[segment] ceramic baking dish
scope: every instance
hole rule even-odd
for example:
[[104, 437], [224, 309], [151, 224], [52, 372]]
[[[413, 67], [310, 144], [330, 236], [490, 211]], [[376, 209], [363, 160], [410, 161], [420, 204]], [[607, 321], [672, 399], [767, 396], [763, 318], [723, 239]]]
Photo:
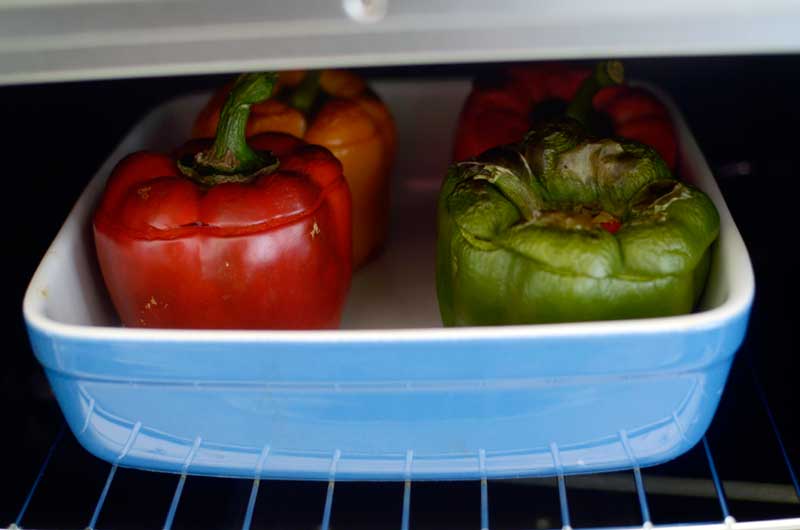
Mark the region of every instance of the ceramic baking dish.
[[672, 102], [662, 94], [680, 133], [680, 175], [709, 193], [721, 215], [721, 235], [715, 247], [708, 288], [696, 313], [677, 317], [569, 324], [443, 329], [439, 319], [434, 285], [435, 199], [448, 162], [457, 114], [470, 86], [466, 80], [383, 81], [375, 86], [398, 120], [399, 142], [392, 203], [393, 229], [383, 255], [356, 274], [340, 331], [206, 331], [125, 329], [119, 326], [97, 270], [89, 218], [112, 166], [127, 153], [142, 148], [169, 149], [186, 139], [192, 118], [207, 96], [185, 96], [158, 107], [136, 126], [93, 178], [44, 257], [27, 290], [23, 307], [31, 341], [72, 431], [89, 452], [123, 466], [196, 474], [304, 479], [373, 480], [430, 479], [527, 476], [602, 471], [657, 464], [683, 453], [700, 440], [715, 412], [733, 357], [743, 339], [755, 290], [749, 255], [700, 150]]

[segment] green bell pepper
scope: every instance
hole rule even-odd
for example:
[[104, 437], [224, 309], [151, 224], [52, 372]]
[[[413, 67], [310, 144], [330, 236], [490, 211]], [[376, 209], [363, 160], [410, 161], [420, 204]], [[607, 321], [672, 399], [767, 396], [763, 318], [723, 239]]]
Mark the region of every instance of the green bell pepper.
[[493, 148], [472, 160], [451, 165], [438, 202], [437, 293], [444, 325], [492, 325], [655, 317], [691, 312], [704, 287], [710, 263], [710, 248], [719, 233], [719, 214], [705, 193], [676, 179], [654, 149], [633, 141], [592, 137], [585, 125], [592, 95], [601, 88], [621, 81], [621, 65], [615, 62], [601, 63], [570, 105], [565, 116], [529, 132], [521, 143]]

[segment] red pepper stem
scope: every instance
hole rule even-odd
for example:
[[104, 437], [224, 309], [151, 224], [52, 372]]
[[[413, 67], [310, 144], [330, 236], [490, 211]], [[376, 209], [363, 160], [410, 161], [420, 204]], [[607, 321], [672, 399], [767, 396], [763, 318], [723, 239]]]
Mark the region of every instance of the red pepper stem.
[[318, 96], [321, 89], [320, 82], [320, 71], [311, 71], [306, 73], [300, 84], [296, 86], [289, 98], [288, 104], [304, 114], [309, 113], [313, 106]]
[[621, 62], [613, 60], [599, 62], [590, 76], [583, 81], [567, 108], [566, 115], [580, 122], [586, 127], [588, 127], [591, 113], [593, 109], [593, 100], [595, 95], [604, 88], [620, 84], [624, 81], [624, 69]]
[[181, 170], [190, 177], [207, 185], [214, 185], [222, 182], [245, 181], [252, 179], [255, 175], [276, 167], [277, 161], [267, 153], [262, 153], [252, 149], [246, 142], [246, 129], [251, 106], [270, 97], [278, 79], [278, 74], [263, 72], [242, 74], [236, 81], [222, 109], [214, 143], [211, 147], [197, 154], [190, 164], [180, 163]]

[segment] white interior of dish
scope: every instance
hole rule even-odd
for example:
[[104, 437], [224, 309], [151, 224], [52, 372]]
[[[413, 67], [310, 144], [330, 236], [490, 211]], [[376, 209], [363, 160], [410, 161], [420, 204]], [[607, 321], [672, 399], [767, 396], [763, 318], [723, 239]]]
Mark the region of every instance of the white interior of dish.
[[[355, 274], [342, 323], [342, 330], [402, 330], [413, 333], [444, 333], [463, 336], [465, 330], [434, 330], [441, 327], [435, 289], [436, 197], [450, 159], [458, 114], [471, 85], [466, 80], [415, 80], [378, 82], [375, 88], [394, 113], [398, 130], [398, 148], [393, 180], [391, 232], [383, 253]], [[192, 119], [208, 96], [192, 95], [167, 102], [146, 116], [129, 134], [93, 178], [45, 256], [27, 291], [24, 307], [26, 317], [33, 325], [72, 334], [112, 333], [116, 332], [180, 336], [180, 331], [119, 329], [96, 263], [89, 219], [111, 169], [124, 154], [141, 149], [169, 150], [187, 139]], [[749, 256], [713, 178], [695, 142], [672, 103], [664, 95], [660, 95], [672, 110], [680, 138], [680, 176], [704, 189], [716, 203], [721, 215], [721, 237], [715, 248], [709, 282], [698, 312], [686, 316], [629, 321], [514, 327], [524, 333], [604, 332], [615, 329], [680, 328], [708, 325], [744, 310], [752, 300], [754, 285]], [[330, 338], [329, 332], [249, 332], [307, 338], [316, 334]], [[502, 329], [472, 328], [468, 333], [503, 333]], [[248, 332], [217, 331], [205, 333], [231, 337]], [[347, 332], [338, 331], [339, 337], [350, 336]]]

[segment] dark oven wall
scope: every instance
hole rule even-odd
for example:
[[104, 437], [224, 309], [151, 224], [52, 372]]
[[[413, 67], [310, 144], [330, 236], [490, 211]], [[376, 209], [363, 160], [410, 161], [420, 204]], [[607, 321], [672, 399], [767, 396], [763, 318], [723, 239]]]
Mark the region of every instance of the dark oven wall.
[[[5, 292], [3, 299], [3, 328], [7, 343], [4, 367], [0, 372], [0, 405], [5, 425], [2, 443], [5, 475], [0, 500], [0, 525], [11, 521], [60, 423], [60, 416], [28, 344], [21, 313], [22, 296], [33, 271], [89, 178], [130, 127], [149, 109], [172, 96], [219, 85], [227, 76], [195, 76], [0, 87], [0, 114], [3, 126], [3, 204]], [[676, 99], [709, 162], [747, 244], [755, 267], [757, 292], [749, 333], [736, 366], [753, 361], [761, 372], [777, 418], [790, 419], [799, 403], [794, 381], [797, 366], [794, 336], [798, 311], [795, 304], [800, 292], [797, 286], [798, 209], [795, 198], [800, 192], [798, 87], [800, 83], [800, 56], [626, 59], [627, 76], [659, 84]], [[737, 478], [748, 481], [764, 464], [746, 452], [749, 437], [765, 437], [765, 430], [742, 425], [765, 426], [750, 398], [726, 395], [715, 422], [715, 433], [737, 433], [738, 443], [719, 443], [720, 461], [736, 469]], [[77, 511], [79, 521], [93, 504], [108, 465], [84, 455], [81, 460], [61, 462], [62, 472], [70, 474], [71, 489], [47, 498], [57, 515]], [[492, 65], [448, 65], [365, 69], [367, 77], [468, 77]], [[462, 495], [477, 503], [476, 490], [463, 485], [453, 487], [428, 506], [421, 499], [418, 509], [436, 511], [436, 505], [458, 512]], [[138, 486], [159, 490], [164, 504], [172, 494], [173, 482], [156, 484], [143, 475]], [[800, 439], [790, 421], [784, 421], [789, 454], [800, 453]], [[381, 504], [381, 494], [400, 486], [388, 485], [369, 489], [376, 499], [371, 510], [396, 509]], [[219, 503], [231, 502], [249, 492], [244, 484]], [[362, 510], [362, 503], [354, 498], [350, 507], [345, 499], [342, 509]], [[296, 485], [302, 491], [322, 492], [322, 485]], [[750, 371], [736, 369], [729, 387]], [[142, 506], [161, 516], [166, 506]], [[216, 496], [214, 485], [196, 495]], [[316, 507], [309, 517], [309, 527], [317, 522]], [[292, 510], [291, 494], [281, 501]]]

